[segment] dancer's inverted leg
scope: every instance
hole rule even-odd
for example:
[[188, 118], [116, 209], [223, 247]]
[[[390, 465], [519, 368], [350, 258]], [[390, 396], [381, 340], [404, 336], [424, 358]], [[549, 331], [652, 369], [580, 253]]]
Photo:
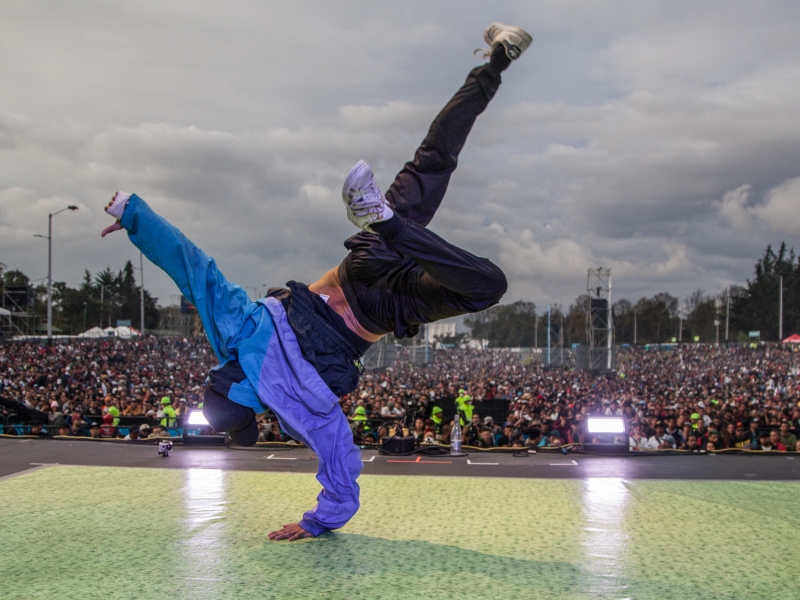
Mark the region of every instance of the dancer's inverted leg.
[[[386, 331], [390, 322], [395, 334], [404, 337], [415, 334], [415, 329], [406, 325], [431, 322], [444, 318], [483, 310], [497, 303], [507, 290], [507, 281], [501, 269], [487, 259], [478, 257], [446, 241], [426, 228], [441, 203], [461, 151], [476, 119], [485, 110], [501, 83], [501, 73], [511, 62], [500, 44], [493, 49], [489, 63], [472, 70], [464, 83], [435, 119], [413, 160], [405, 165], [384, 197], [394, 213], [391, 218], [371, 223], [370, 227], [379, 237], [365, 233], [354, 236], [344, 244], [350, 252], [343, 265], [344, 277], [360, 290], [355, 293], [345, 288], [349, 300], [360, 307], [359, 317], [370, 331]], [[390, 307], [381, 295], [370, 301], [369, 296], [378, 296], [371, 291], [379, 280], [392, 289]], [[403, 259], [409, 259], [423, 270], [410, 272]]]
[[425, 138], [416, 152], [412, 161], [406, 163], [386, 193], [386, 199], [397, 215], [425, 226], [429, 224], [444, 197], [451, 176], [457, 167], [458, 157], [477, 117], [485, 110], [501, 84], [501, 70], [510, 60], [501, 60], [505, 53], [499, 45], [494, 51], [496, 64], [488, 63], [472, 70], [464, 83], [433, 121]]

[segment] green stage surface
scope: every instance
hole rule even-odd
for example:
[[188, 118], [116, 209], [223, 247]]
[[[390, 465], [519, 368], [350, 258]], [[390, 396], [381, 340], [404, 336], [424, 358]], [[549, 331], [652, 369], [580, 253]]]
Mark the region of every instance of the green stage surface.
[[374, 476], [362, 476], [362, 509], [346, 527], [336, 533], [292, 543], [267, 540], [269, 530], [298, 519], [320, 490], [312, 475], [291, 473], [53, 466], [0, 481], [0, 598], [74, 599], [99, 598], [282, 598], [440, 598], [731, 599], [800, 597], [800, 485], [792, 482], [728, 482], [624, 481], [616, 479], [565, 480]]

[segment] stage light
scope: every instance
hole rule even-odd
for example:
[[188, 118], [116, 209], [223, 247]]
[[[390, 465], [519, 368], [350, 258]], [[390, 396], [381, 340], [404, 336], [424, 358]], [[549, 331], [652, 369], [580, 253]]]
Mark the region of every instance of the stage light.
[[624, 419], [620, 417], [587, 417], [582, 447], [585, 451], [606, 454], [626, 454], [630, 451], [626, 425]]
[[191, 410], [186, 420], [186, 424], [191, 425], [202, 425], [209, 426], [209, 424], [201, 410]]
[[625, 425], [624, 420], [620, 417], [587, 417], [587, 431], [590, 433], [605, 433], [612, 434], [625, 432]]
[[203, 414], [202, 410], [195, 409], [191, 409], [185, 419], [183, 426], [183, 434], [182, 436], [184, 444], [204, 445], [225, 445], [225, 437], [223, 433], [218, 433], [211, 427]]

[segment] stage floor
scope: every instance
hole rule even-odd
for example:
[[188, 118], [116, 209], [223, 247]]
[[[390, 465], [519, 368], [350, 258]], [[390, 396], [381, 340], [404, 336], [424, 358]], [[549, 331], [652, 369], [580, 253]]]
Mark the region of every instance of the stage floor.
[[629, 480], [610, 477], [575, 479], [362, 475], [362, 509], [342, 531], [298, 542], [271, 542], [266, 533], [298, 518], [320, 489], [312, 473], [185, 468], [169, 469], [53, 465], [20, 472], [0, 480], [0, 598], [9, 598], [341, 598], [451, 598], [721, 599], [798, 598], [797, 549], [800, 538], [800, 485], [789, 481], [715, 481]]

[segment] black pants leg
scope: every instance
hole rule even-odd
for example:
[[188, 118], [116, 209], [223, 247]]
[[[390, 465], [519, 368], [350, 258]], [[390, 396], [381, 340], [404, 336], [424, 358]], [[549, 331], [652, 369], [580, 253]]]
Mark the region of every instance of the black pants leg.
[[416, 152], [413, 160], [406, 164], [386, 193], [386, 199], [400, 217], [412, 220], [424, 226], [429, 224], [444, 197], [451, 175], [457, 166], [458, 156], [476, 119], [485, 109], [495, 94], [501, 82], [501, 74], [488, 64], [471, 70], [466, 81], [432, 122], [427, 135]]
[[478, 257], [447, 242], [426, 228], [442, 201], [451, 175], [456, 168], [458, 156], [478, 115], [483, 112], [499, 87], [501, 76], [492, 66], [486, 65], [472, 70], [466, 81], [435, 119], [413, 160], [407, 163], [385, 195], [396, 214], [395, 218], [372, 226], [380, 235], [361, 233], [348, 240], [345, 245], [351, 251], [344, 264], [346, 276], [355, 289], [356, 317], [369, 329], [377, 332], [392, 329], [400, 337], [412, 335], [416, 328], [408, 326], [484, 309], [498, 302], [507, 289], [507, 281], [502, 271], [487, 259]]

